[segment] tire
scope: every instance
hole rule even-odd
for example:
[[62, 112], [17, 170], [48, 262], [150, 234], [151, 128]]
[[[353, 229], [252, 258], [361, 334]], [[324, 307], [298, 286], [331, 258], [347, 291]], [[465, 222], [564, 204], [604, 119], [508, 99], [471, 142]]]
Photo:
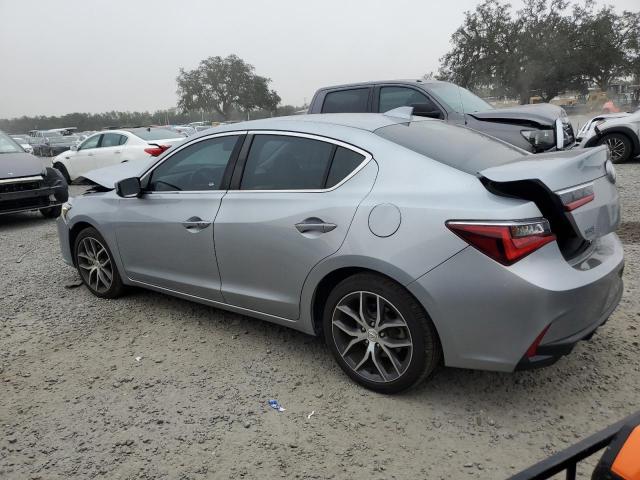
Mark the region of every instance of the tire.
[[53, 168], [57, 169], [62, 174], [65, 179], [67, 183], [67, 185], [71, 185], [71, 180], [67, 170], [66, 168], [62, 163], [56, 162], [53, 166]]
[[[75, 265], [85, 286], [96, 296], [103, 298], [116, 298], [122, 295], [125, 289], [120, 276], [113, 256], [105, 240], [96, 229], [89, 227], [81, 231], [75, 239], [73, 252]], [[111, 281], [109, 282], [109, 274], [111, 274]]]
[[611, 162], [617, 164], [626, 162], [632, 157], [632, 144], [630, 139], [626, 135], [618, 133], [612, 133], [604, 136], [598, 141], [598, 145], [607, 145], [611, 153]]
[[62, 208], [63, 207], [59, 205], [57, 206], [41, 209], [39, 210], [42, 215], [46, 218], [56, 218], [60, 216]]
[[[423, 308], [410, 293], [393, 281], [377, 274], [361, 273], [345, 279], [334, 288], [326, 301], [323, 318], [323, 329], [326, 342], [337, 362], [349, 377], [364, 387], [382, 393], [392, 394], [414, 387], [426, 379], [441, 362], [442, 351], [435, 327]], [[378, 304], [382, 307], [382, 320], [376, 325], [375, 318], [381, 317], [373, 312], [379, 311]], [[364, 311], [366, 324], [362, 323], [360, 311]], [[362, 304], [366, 305], [364, 309], [358, 308]]]

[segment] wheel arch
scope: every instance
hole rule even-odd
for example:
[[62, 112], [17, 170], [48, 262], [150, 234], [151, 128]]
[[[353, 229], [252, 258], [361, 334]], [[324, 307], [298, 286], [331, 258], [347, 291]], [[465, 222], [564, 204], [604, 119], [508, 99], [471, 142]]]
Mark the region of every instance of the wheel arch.
[[[308, 301], [308, 310], [309, 314], [308, 323], [309, 328], [302, 329], [309, 333], [319, 336], [322, 332], [322, 321], [326, 301], [333, 288], [344, 279], [359, 273], [369, 273], [382, 276], [396, 283], [406, 290], [422, 307], [433, 323], [439, 342], [441, 336], [437, 326], [424, 303], [419, 300], [411, 289], [406, 287], [415, 280], [394, 266], [374, 259], [366, 258], [348, 265], [334, 265], [330, 268], [326, 268], [314, 276], [313, 289]], [[305, 293], [303, 289], [303, 298]]]
[[598, 130], [596, 135], [587, 141], [584, 147], [591, 147], [596, 146], [599, 141], [607, 135], [616, 133], [623, 135], [628, 138], [632, 145], [632, 155], [635, 156], [640, 153], [640, 140], [635, 132], [630, 128], [626, 126], [613, 126], [602, 130]]

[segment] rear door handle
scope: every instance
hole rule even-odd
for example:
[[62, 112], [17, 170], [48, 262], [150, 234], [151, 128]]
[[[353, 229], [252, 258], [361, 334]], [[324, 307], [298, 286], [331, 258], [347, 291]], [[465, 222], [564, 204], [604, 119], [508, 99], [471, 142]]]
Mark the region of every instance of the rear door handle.
[[189, 231], [193, 233], [196, 233], [205, 229], [211, 225], [212, 221], [203, 221], [200, 217], [194, 216], [183, 222], [182, 221], [182, 225]]
[[337, 226], [336, 224], [324, 222], [325, 221], [315, 217], [305, 219], [303, 222], [295, 224], [295, 228], [301, 233], [316, 232], [322, 233], [326, 233], [334, 230]]

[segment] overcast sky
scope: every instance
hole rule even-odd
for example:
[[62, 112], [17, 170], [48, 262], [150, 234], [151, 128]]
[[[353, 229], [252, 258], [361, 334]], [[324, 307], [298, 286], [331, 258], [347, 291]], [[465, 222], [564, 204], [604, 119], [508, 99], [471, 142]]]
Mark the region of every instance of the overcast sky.
[[[234, 53], [255, 66], [256, 73], [271, 78], [284, 103], [298, 105], [310, 100], [316, 88], [332, 84], [365, 80], [419, 77], [438, 68], [438, 59], [448, 50], [450, 36], [463, 20], [463, 12], [474, 8], [479, 0], [321, 0], [244, 0], [240, 1], [204, 0], [0, 0], [0, 118], [40, 114], [49, 115], [76, 112], [99, 112], [113, 110], [153, 110], [176, 106], [175, 79], [180, 67], [191, 69], [204, 57]], [[638, 0], [619, 0], [610, 2], [618, 9], [638, 9]]]

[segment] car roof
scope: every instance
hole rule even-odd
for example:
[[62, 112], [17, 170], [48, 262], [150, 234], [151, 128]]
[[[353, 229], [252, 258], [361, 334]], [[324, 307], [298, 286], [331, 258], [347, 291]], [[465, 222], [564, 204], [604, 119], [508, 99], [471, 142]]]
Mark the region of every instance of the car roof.
[[417, 86], [433, 84], [445, 84], [451, 82], [447, 82], [433, 79], [399, 79], [395, 80], [384, 80], [360, 82], [345, 84], [334, 85], [320, 88], [318, 91], [323, 91], [333, 89], [361, 87], [366, 87], [381, 84], [396, 84], [417, 85]]
[[[375, 113], [333, 113], [331, 114], [312, 114], [287, 116], [240, 122], [231, 124], [223, 125], [206, 130], [191, 137], [206, 136], [219, 132], [247, 130], [271, 130], [296, 131], [304, 133], [313, 133], [320, 127], [328, 127], [332, 126], [371, 132], [383, 127], [400, 123], [407, 123], [409, 119], [396, 117]], [[420, 117], [412, 117], [412, 122], [419, 121], [431, 121], [431, 119]]]

